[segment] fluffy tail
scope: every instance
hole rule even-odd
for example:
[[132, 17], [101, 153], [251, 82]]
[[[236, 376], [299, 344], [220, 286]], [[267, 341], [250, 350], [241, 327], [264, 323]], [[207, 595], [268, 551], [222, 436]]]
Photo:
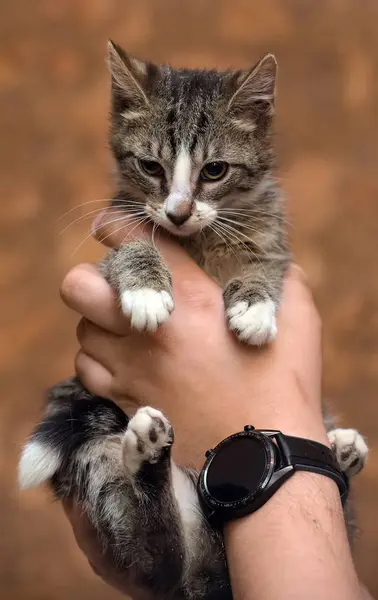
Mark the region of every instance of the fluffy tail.
[[37, 439], [31, 439], [24, 447], [20, 458], [18, 470], [18, 479], [20, 488], [25, 489], [38, 486], [52, 478], [59, 469], [61, 465], [61, 457], [56, 449], [38, 441]]
[[126, 429], [128, 422], [128, 418], [122, 410], [113, 402], [103, 398], [91, 396], [77, 378], [73, 378], [53, 387], [48, 394], [47, 404], [43, 421], [34, 429], [22, 452], [19, 463], [18, 478], [21, 489], [36, 487], [52, 479], [79, 448], [94, 439], [100, 439], [104, 436], [118, 433]]

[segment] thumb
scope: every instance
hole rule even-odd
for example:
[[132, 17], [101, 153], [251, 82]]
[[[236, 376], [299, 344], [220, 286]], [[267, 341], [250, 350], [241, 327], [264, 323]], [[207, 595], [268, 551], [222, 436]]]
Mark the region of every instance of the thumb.
[[149, 223], [146, 224], [145, 219], [141, 217], [134, 218], [133, 213], [128, 213], [123, 209], [117, 209], [112, 206], [108, 206], [107, 208], [100, 212], [92, 222], [92, 234], [99, 242], [108, 247], [114, 248], [127, 243], [136, 239], [152, 237], [152, 229]]

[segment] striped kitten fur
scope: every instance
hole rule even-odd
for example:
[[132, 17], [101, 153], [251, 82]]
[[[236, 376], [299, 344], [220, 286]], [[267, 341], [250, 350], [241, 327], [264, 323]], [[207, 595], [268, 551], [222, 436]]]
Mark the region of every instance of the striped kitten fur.
[[[276, 60], [269, 54], [250, 70], [228, 72], [180, 70], [143, 62], [131, 57], [113, 43], [108, 44], [112, 95], [110, 141], [118, 169], [118, 187], [114, 207], [162, 227], [177, 239], [203, 269], [223, 287], [226, 319], [230, 328], [242, 342], [255, 345], [267, 344], [276, 336], [276, 315], [289, 258], [281, 192], [272, 173], [275, 158], [272, 137], [275, 89]], [[47, 481], [58, 499], [76, 497], [98, 532], [103, 551], [121, 573], [127, 570], [131, 582], [157, 600], [228, 600], [232, 598], [221, 531], [211, 528], [202, 514], [196, 494], [197, 472], [172, 463], [173, 430], [166, 416], [151, 407], [140, 408], [131, 419], [113, 401], [91, 396], [76, 377], [54, 387], [49, 394], [43, 420], [34, 430], [23, 451], [18, 469], [21, 487], [32, 487]], [[111, 252], [102, 265], [104, 275], [119, 296], [121, 309], [136, 329], [153, 331], [167, 320], [174, 307], [171, 275], [156, 248], [144, 241], [133, 241]], [[350, 477], [362, 469], [368, 449], [361, 435], [354, 430], [335, 429], [326, 419], [330, 440], [342, 470]]]

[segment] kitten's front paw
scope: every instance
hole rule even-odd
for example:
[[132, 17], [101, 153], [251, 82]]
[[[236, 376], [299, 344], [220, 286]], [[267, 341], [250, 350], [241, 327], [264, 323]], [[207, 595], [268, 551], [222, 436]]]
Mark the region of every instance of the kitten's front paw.
[[332, 449], [335, 454], [341, 470], [350, 477], [355, 475], [363, 468], [367, 458], [368, 452], [368, 448], [362, 435], [356, 429], [347, 429], [337, 428], [329, 432], [328, 436]]
[[166, 322], [174, 308], [174, 302], [170, 293], [166, 291], [159, 291], [149, 288], [143, 288], [138, 290], [127, 290], [122, 293], [121, 298], [121, 304], [123, 313], [130, 318], [132, 326], [139, 330], [147, 330], [153, 332], [162, 324]]
[[148, 462], [153, 464], [158, 462], [161, 456], [163, 449], [171, 446], [174, 438], [172, 427], [162, 412], [151, 407], [144, 407], [139, 409], [129, 423], [122, 442], [124, 464], [132, 473], [136, 473], [144, 462]]
[[275, 311], [275, 306], [272, 300], [268, 299], [251, 304], [246, 301], [240, 301], [231, 306], [227, 311], [227, 315], [230, 329], [235, 332], [239, 339], [244, 342], [252, 345], [261, 346], [274, 340], [276, 336], [277, 331]]

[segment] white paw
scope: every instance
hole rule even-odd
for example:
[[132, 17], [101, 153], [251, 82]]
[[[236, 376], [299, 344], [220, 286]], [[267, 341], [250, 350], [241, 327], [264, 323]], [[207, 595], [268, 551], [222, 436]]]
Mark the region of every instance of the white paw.
[[139, 330], [147, 330], [153, 332], [162, 324], [167, 321], [174, 307], [174, 302], [172, 297], [168, 292], [164, 291], [159, 292], [149, 288], [144, 288], [137, 290], [127, 290], [122, 293], [121, 298], [121, 304], [123, 313], [131, 319], [131, 325]]
[[246, 301], [240, 301], [227, 310], [227, 314], [230, 329], [234, 331], [240, 340], [249, 344], [260, 346], [275, 340], [277, 330], [275, 312], [275, 306], [272, 300], [268, 299], [251, 305]]
[[144, 407], [139, 409], [129, 423], [122, 442], [123, 446], [123, 454], [124, 464], [132, 473], [136, 473], [143, 462], [157, 463], [160, 457], [162, 449], [171, 446], [173, 442], [173, 429], [163, 413], [151, 407]]
[[358, 473], [364, 466], [368, 453], [368, 448], [361, 434], [356, 429], [346, 429], [338, 428], [328, 432], [328, 437], [340, 467], [348, 476], [352, 476]]

